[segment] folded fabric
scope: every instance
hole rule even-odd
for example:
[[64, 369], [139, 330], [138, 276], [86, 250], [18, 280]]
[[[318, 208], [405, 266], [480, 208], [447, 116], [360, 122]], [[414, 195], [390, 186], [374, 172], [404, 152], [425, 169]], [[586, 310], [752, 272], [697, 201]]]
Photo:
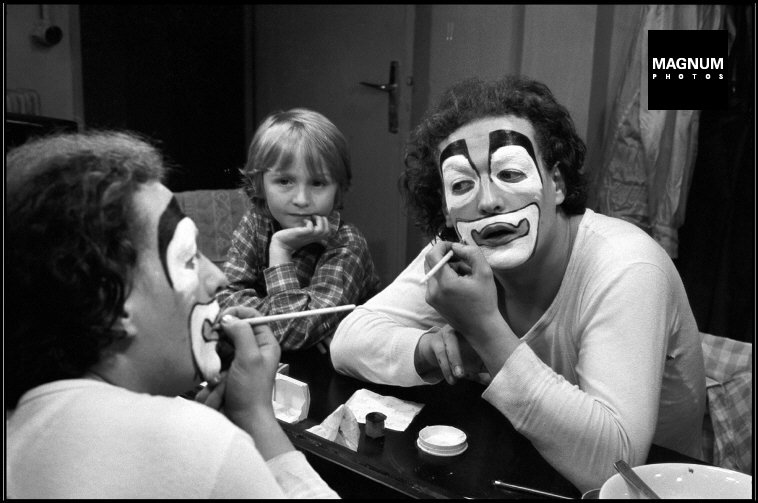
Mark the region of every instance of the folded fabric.
[[305, 431], [310, 432], [357, 452], [359, 440], [360, 432], [357, 420], [349, 408], [343, 403], [319, 425], [314, 426]]

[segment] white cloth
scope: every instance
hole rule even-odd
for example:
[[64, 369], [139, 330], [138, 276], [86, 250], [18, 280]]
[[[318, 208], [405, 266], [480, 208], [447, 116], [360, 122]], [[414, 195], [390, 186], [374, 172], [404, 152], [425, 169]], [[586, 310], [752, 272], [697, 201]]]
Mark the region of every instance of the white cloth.
[[264, 462], [251, 437], [212, 408], [180, 398], [170, 398], [137, 393], [94, 380], [74, 379], [53, 382], [32, 389], [22, 397], [17, 407], [6, 419], [7, 443], [6, 485], [8, 498], [291, 498], [338, 497], [309, 465], [301, 452], [290, 451]]
[[[494, 378], [482, 396], [501, 411], [521, 433], [530, 439], [546, 460], [582, 491], [598, 487], [614, 473], [613, 461], [624, 458], [634, 465], [644, 463], [652, 442], [700, 459], [701, 430], [705, 404], [705, 381], [700, 337], [681, 280], [666, 252], [645, 233], [632, 224], [587, 210], [581, 221], [567, 269], [557, 296], [538, 322], [523, 336], [521, 344]], [[394, 283], [348, 316], [338, 328], [331, 346], [332, 361], [339, 372], [376, 382], [406, 386], [425, 384], [415, 371], [412, 354], [421, 334], [430, 327], [444, 325], [445, 320], [424, 302], [425, 286], [420, 283], [427, 246]]]

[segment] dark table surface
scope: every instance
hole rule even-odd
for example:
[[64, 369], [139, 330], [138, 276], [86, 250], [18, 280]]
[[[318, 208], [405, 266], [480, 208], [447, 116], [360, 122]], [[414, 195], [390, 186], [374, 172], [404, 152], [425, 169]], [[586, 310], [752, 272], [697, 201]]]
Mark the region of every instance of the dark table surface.
[[[308, 384], [311, 398], [308, 418], [296, 424], [281, 423], [294, 445], [301, 450], [410, 497], [425, 498], [527, 498], [536, 496], [494, 487], [491, 481], [498, 480], [551, 493], [557, 496], [579, 498], [581, 493], [545, 461], [528, 440], [514, 429], [505, 417], [481, 397], [485, 386], [464, 379], [451, 386], [444, 382], [436, 385], [401, 387], [372, 384], [335, 373], [327, 356], [314, 351], [283, 353], [282, 361], [290, 364], [289, 376]], [[425, 404], [420, 412], [404, 432], [386, 429], [384, 438], [372, 439], [364, 434], [364, 425], [360, 423], [361, 435], [357, 453], [304, 430], [324, 421], [323, 420], [362, 387], [382, 395]], [[468, 449], [462, 454], [442, 464], [432, 462], [417, 450], [416, 441], [419, 431], [426, 426], [436, 424], [451, 425], [464, 431], [468, 438]], [[701, 463], [677, 452], [653, 445], [647, 463], [670, 462]]]

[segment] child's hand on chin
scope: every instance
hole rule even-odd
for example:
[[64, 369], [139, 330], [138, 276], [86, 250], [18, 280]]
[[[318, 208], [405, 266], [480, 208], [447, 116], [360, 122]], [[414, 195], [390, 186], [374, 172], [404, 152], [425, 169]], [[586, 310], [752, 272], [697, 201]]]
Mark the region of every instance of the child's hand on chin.
[[327, 217], [320, 215], [313, 215], [304, 221], [303, 226], [283, 229], [273, 234], [270, 248], [273, 252], [275, 247], [288, 254], [292, 254], [297, 250], [307, 245], [312, 243], [325, 241], [331, 233]]

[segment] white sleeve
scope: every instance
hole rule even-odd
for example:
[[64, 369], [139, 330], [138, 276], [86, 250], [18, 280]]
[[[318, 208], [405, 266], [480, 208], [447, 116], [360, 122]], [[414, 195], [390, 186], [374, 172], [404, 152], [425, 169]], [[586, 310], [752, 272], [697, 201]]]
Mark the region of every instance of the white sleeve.
[[415, 370], [414, 353], [421, 335], [433, 327], [445, 325], [445, 320], [425, 301], [426, 287], [421, 282], [424, 276], [424, 257], [431, 248], [429, 243], [403, 272], [385, 289], [349, 314], [338, 326], [330, 346], [331, 357], [334, 367], [338, 372], [371, 382], [401, 386], [413, 386], [431, 383], [421, 378]]
[[526, 343], [519, 345], [485, 391], [483, 397], [504, 414], [511, 422], [557, 470], [582, 491], [598, 487], [614, 473], [613, 462], [623, 458], [633, 465], [644, 463], [655, 431], [666, 352], [668, 319], [674, 311], [672, 289], [664, 272], [651, 265], [635, 265], [594, 293], [592, 301], [582, 309], [584, 317], [578, 325], [580, 329], [579, 360], [575, 369], [579, 386], [572, 384], [542, 361]]
[[309, 464], [302, 452], [294, 450], [286, 452], [265, 461], [255, 446], [251, 437], [240, 430], [239, 434], [232, 440], [220, 466], [212, 467], [217, 469], [216, 483], [209, 498], [216, 499], [250, 499], [313, 498], [333, 499], [339, 497]]
[[284, 491], [286, 499], [336, 499], [340, 496], [326, 484], [308, 462], [302, 452], [294, 450], [279, 455], [267, 461], [268, 465], [275, 477], [279, 485]]

